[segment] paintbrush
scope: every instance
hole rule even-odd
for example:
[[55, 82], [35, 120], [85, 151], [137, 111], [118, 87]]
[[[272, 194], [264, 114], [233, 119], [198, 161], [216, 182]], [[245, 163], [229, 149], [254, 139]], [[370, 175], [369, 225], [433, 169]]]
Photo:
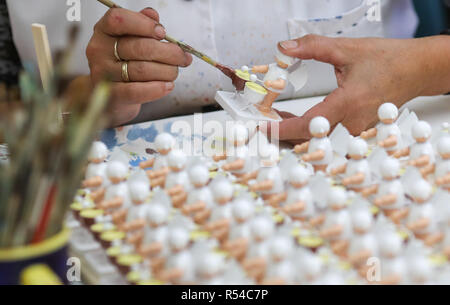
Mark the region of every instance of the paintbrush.
[[[228, 77], [231, 79], [233, 84], [238, 91], [242, 91], [244, 89], [246, 81], [238, 76], [235, 70], [225, 65], [219, 63], [215, 60], [185, 43], [178, 40], [168, 35], [166, 35], [164, 39], [171, 43], [177, 44], [182, 50], [195, 56], [218, 69]], [[110, 8], [119, 8], [121, 7], [110, 0], [96, 0]]]

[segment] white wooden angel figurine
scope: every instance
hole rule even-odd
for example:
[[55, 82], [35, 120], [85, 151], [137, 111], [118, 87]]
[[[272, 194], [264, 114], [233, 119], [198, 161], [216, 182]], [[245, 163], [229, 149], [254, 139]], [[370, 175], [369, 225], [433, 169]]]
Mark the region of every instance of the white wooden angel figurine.
[[263, 283], [273, 285], [287, 285], [294, 284], [296, 275], [295, 266], [292, 259], [293, 252], [294, 254], [295, 246], [292, 237], [283, 235], [284, 236], [275, 236], [272, 240], [269, 248], [270, 256], [270, 262], [267, 269]]
[[106, 174], [110, 182], [110, 184], [107, 188], [105, 193], [104, 200], [98, 204], [99, 208], [109, 212], [117, 211], [122, 208], [126, 208], [130, 206], [131, 202], [128, 185], [126, 181], [128, 173], [128, 169], [123, 163], [116, 161], [110, 161], [107, 165]]
[[167, 160], [170, 171], [168, 175], [166, 176], [164, 186], [165, 190], [172, 199], [172, 203], [174, 207], [180, 207], [184, 203], [187, 198], [187, 193], [190, 189], [191, 186], [188, 174], [186, 170], [187, 162], [187, 156], [180, 150], [172, 150], [168, 155]]
[[105, 161], [108, 155], [108, 150], [106, 146], [103, 142], [96, 141], [92, 145], [88, 157], [88, 161], [89, 163], [86, 170], [85, 180], [82, 183], [82, 187], [85, 188], [95, 189], [105, 184], [106, 180], [106, 165]]
[[402, 146], [402, 136], [401, 131], [396, 121], [398, 117], [398, 108], [394, 104], [390, 103], [385, 103], [380, 106], [378, 110], [378, 117], [381, 123], [375, 127], [361, 133], [361, 138], [365, 139], [365, 140], [376, 137], [377, 143], [379, 146], [384, 148], [389, 155], [392, 155], [399, 150]]
[[309, 125], [309, 129], [312, 139], [308, 142], [295, 146], [294, 151], [298, 154], [307, 152], [302, 156], [302, 160], [309, 163], [313, 165], [315, 171], [320, 171], [325, 172], [328, 166], [333, 160], [333, 153], [331, 141], [329, 140], [328, 135], [330, 130], [330, 126], [329, 121], [325, 118], [320, 116], [311, 120]]
[[406, 279], [406, 267], [405, 260], [402, 256], [403, 248], [403, 241], [398, 234], [394, 231], [387, 231], [379, 235], [378, 241], [381, 258], [381, 274], [379, 282], [374, 282], [375, 284], [394, 285], [402, 284]]
[[450, 192], [450, 137], [442, 137], [439, 141], [437, 145], [437, 150], [439, 154], [440, 158], [438, 160], [435, 172], [436, 184], [440, 187]]
[[150, 190], [148, 184], [144, 182], [140, 181], [129, 181], [129, 191], [132, 204], [129, 209], [126, 210], [126, 217], [124, 217], [124, 222], [121, 227], [121, 230], [126, 232], [131, 235], [144, 228], [146, 221], [147, 214], [149, 205], [148, 206], [148, 202], [150, 194]]

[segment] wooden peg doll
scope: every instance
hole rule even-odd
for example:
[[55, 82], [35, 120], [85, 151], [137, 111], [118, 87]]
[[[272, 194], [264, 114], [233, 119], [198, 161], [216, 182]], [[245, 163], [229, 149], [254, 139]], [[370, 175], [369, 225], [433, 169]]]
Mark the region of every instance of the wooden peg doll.
[[168, 162], [167, 161], [168, 155], [173, 148], [175, 144], [175, 140], [171, 134], [165, 133], [160, 133], [155, 139], [155, 148], [158, 154], [146, 161], [141, 162], [139, 166], [143, 169], [151, 167], [153, 169], [146, 172], [151, 180], [161, 180], [164, 176], [168, 174], [169, 170]]
[[435, 173], [436, 185], [450, 192], [450, 137], [444, 137], [439, 140], [437, 147], [438, 152], [440, 157], [438, 160]]
[[89, 163], [86, 170], [86, 179], [82, 183], [83, 188], [95, 189], [100, 187], [105, 184], [106, 180], [106, 168], [107, 164], [105, 162], [108, 154], [108, 150], [106, 146], [103, 142], [96, 141], [92, 145], [89, 153], [88, 160]]

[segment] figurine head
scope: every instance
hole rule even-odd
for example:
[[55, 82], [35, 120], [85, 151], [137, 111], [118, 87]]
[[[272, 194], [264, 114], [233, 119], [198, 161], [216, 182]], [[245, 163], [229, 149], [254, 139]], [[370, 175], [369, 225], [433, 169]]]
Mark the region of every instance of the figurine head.
[[291, 185], [296, 188], [300, 188], [304, 186], [308, 183], [309, 178], [309, 174], [306, 168], [300, 165], [295, 165], [289, 172], [288, 180]]
[[227, 139], [228, 143], [232, 144], [235, 146], [241, 146], [246, 144], [249, 138], [249, 132], [246, 126], [240, 123], [236, 122], [232, 123], [234, 124], [227, 124], [227, 128], [229, 128], [228, 132], [227, 133]]
[[437, 150], [440, 155], [443, 159], [450, 159], [450, 137], [442, 137], [439, 141], [437, 145]]
[[117, 161], [112, 161], [108, 163], [106, 171], [107, 176], [110, 181], [114, 184], [116, 184], [121, 182], [125, 180], [128, 172], [128, 168], [122, 163]]
[[249, 201], [245, 199], [238, 199], [233, 202], [232, 211], [233, 216], [237, 222], [242, 223], [246, 221], [252, 217], [254, 213], [254, 208], [253, 204]]
[[366, 233], [372, 228], [373, 222], [373, 216], [368, 210], [364, 210], [362, 209], [353, 213], [351, 218], [352, 220], [353, 230], [354, 228], [355, 233], [362, 234]]
[[412, 130], [412, 135], [416, 141], [416, 142], [421, 143], [425, 142], [431, 137], [432, 131], [431, 127], [427, 122], [423, 121], [418, 121], [413, 125]]
[[168, 221], [169, 213], [167, 208], [160, 204], [156, 203], [153, 203], [149, 205], [147, 214], [150, 227], [156, 227], [160, 226], [164, 224]]
[[190, 241], [190, 237], [188, 232], [186, 229], [180, 228], [173, 228], [169, 233], [168, 243], [169, 243], [170, 248], [174, 251], [180, 251], [184, 249], [188, 246]]
[[427, 201], [431, 198], [432, 194], [432, 186], [426, 180], [422, 179], [417, 181], [412, 185], [411, 189], [410, 194], [413, 200], [417, 203], [423, 203]]
[[276, 52], [275, 59], [277, 63], [281, 68], [286, 69], [293, 65], [296, 61], [297, 60], [293, 57], [288, 56], [284, 54], [277, 48], [276, 47]]
[[132, 181], [134, 182], [129, 182], [129, 189], [131, 200], [136, 204], [140, 204], [146, 201], [150, 194], [150, 188], [146, 183], [139, 181]]
[[358, 138], [354, 138], [349, 142], [348, 147], [348, 154], [352, 159], [357, 160], [363, 159], [366, 155], [368, 151], [368, 146], [365, 140]]
[[210, 178], [209, 174], [209, 170], [203, 165], [194, 165], [189, 171], [189, 177], [192, 184], [196, 187], [201, 187], [205, 186], [208, 182]]
[[103, 142], [97, 141], [95, 141], [92, 145], [89, 154], [88, 158], [89, 162], [94, 163], [99, 163], [103, 162], [106, 158], [108, 154], [108, 150], [106, 146]]
[[198, 267], [199, 269], [199, 275], [203, 278], [207, 278], [205, 279], [211, 278], [223, 272], [225, 265], [224, 257], [218, 254], [214, 253], [208, 253], [202, 258], [201, 265], [200, 263]]
[[219, 204], [224, 204], [228, 202], [232, 199], [233, 195], [233, 190], [234, 192], [233, 185], [226, 179], [220, 179], [220, 180], [213, 182], [211, 186], [212, 191], [215, 201]]
[[331, 188], [328, 194], [327, 201], [328, 206], [333, 210], [339, 210], [346, 207], [347, 202], [348, 198], [347, 193], [345, 189], [339, 188]]
[[165, 155], [169, 153], [174, 146], [175, 144], [175, 140], [173, 136], [168, 133], [161, 133], [156, 137], [155, 142], [155, 149], [161, 154]]
[[323, 264], [321, 259], [318, 255], [308, 254], [304, 256], [302, 256], [300, 265], [301, 267], [301, 272], [305, 272], [304, 273], [306, 280], [310, 282], [315, 280], [319, 277], [322, 272]]
[[171, 150], [169, 154], [168, 153], [168, 158], [167, 160], [169, 168], [174, 171], [179, 171], [184, 169], [186, 165], [187, 159], [185, 154], [180, 150]]
[[277, 236], [271, 241], [270, 248], [270, 252], [271, 256], [274, 261], [281, 261], [290, 257], [293, 252], [294, 248], [293, 242], [291, 238], [290, 237], [282, 236]]
[[269, 238], [273, 235], [275, 229], [273, 221], [270, 218], [262, 216], [254, 219], [253, 220], [251, 224], [251, 232], [254, 239], [257, 242], [265, 240]]
[[411, 279], [414, 284], [423, 284], [427, 283], [432, 276], [433, 274], [433, 268], [428, 258], [423, 256], [419, 256], [408, 260], [408, 273]]
[[402, 240], [399, 235], [395, 232], [387, 232], [383, 234], [382, 234], [378, 242], [381, 255], [387, 258], [394, 258], [401, 254], [402, 248]]
[[278, 162], [280, 157], [279, 154], [279, 148], [276, 146], [272, 144], [267, 144], [264, 149], [260, 150], [261, 158], [261, 162], [263, 166], [270, 167], [276, 165]]
[[398, 117], [398, 109], [394, 104], [390, 103], [383, 103], [378, 109], [378, 117], [381, 122], [385, 124], [391, 124], [395, 122]]
[[387, 158], [381, 163], [380, 170], [383, 179], [388, 180], [392, 180], [397, 178], [399, 174], [400, 168], [400, 164], [398, 160], [393, 158], [388, 157], [390, 158]]
[[309, 128], [310, 134], [314, 137], [318, 138], [322, 138], [327, 136], [330, 130], [330, 126], [329, 122], [325, 117], [319, 116], [314, 118], [310, 121]]

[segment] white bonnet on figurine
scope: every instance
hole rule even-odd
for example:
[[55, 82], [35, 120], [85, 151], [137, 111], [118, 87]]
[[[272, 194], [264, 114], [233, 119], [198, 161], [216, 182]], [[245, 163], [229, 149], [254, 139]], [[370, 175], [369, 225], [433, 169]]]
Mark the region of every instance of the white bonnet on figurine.
[[232, 186], [231, 182], [226, 179], [220, 179], [218, 180], [213, 182], [211, 186], [212, 192], [215, 199], [225, 199], [232, 198], [234, 189], [233, 188], [233, 184]]
[[383, 103], [378, 109], [378, 118], [381, 120], [393, 120], [397, 119], [398, 115], [398, 109], [394, 104], [390, 103]]
[[230, 124], [231, 123], [227, 122], [226, 127], [228, 128], [226, 136], [231, 138], [228, 138], [228, 142], [235, 143], [233, 142], [245, 143], [248, 141], [249, 137], [249, 132], [246, 126], [238, 122], [234, 122]]
[[91, 160], [100, 159], [104, 159], [106, 158], [108, 154], [108, 150], [106, 146], [103, 142], [97, 141], [95, 141], [92, 145], [90, 150], [88, 159]]
[[349, 142], [348, 147], [348, 153], [349, 155], [364, 156], [367, 154], [368, 150], [368, 146], [366, 141], [362, 139], [358, 138], [354, 138]]
[[150, 187], [145, 182], [139, 181], [134, 181], [129, 183], [129, 189], [130, 195], [132, 200], [138, 202], [142, 202], [146, 200], [150, 194]]
[[210, 177], [209, 174], [209, 170], [203, 165], [198, 164], [192, 167], [189, 171], [189, 177], [192, 183], [195, 185], [197, 184], [204, 185], [208, 182]]
[[190, 240], [189, 232], [186, 230], [180, 227], [176, 228], [173, 228], [169, 233], [169, 237], [168, 241], [171, 248], [173, 249], [180, 250], [185, 248], [189, 244]]
[[330, 124], [328, 120], [324, 117], [320, 116], [314, 118], [310, 121], [309, 128], [310, 133], [314, 135], [315, 134], [319, 134], [328, 133], [330, 129]]
[[158, 135], [155, 140], [155, 148], [157, 151], [162, 150], [168, 150], [174, 147], [175, 143], [175, 140], [173, 136], [168, 133], [162, 133]]
[[155, 203], [148, 205], [148, 218], [149, 222], [155, 225], [161, 225], [168, 221], [169, 214], [168, 209], [162, 205], [160, 204], [153, 204]]
[[288, 65], [288, 66], [292, 66], [296, 61], [296, 58], [289, 56], [288, 56], [284, 54], [277, 48], [276, 49], [276, 53], [275, 57], [280, 61]]
[[264, 216], [261, 216], [254, 219], [251, 224], [251, 230], [252, 236], [253, 236], [258, 239], [264, 239], [268, 238], [274, 233], [275, 229], [273, 221], [269, 218]]
[[412, 128], [412, 136], [416, 139], [420, 139], [424, 138], [427, 139], [431, 137], [432, 131], [431, 127], [428, 122], [423, 121], [419, 121], [415, 123]]
[[201, 261], [201, 264], [198, 265], [200, 275], [204, 276], [208, 276], [217, 274], [221, 272], [224, 268], [225, 266], [225, 261], [223, 256], [216, 253], [206, 253], [208, 254], [204, 255]]
[[168, 158], [167, 160], [169, 167], [172, 167], [180, 169], [184, 167], [186, 165], [187, 159], [186, 155], [180, 150], [173, 150], [168, 154]]
[[248, 200], [244, 199], [238, 199], [233, 202], [232, 211], [233, 216], [235, 219], [244, 220], [248, 219], [253, 216], [254, 211], [254, 207], [252, 203]]
[[280, 156], [280, 154], [279, 147], [273, 144], [269, 144], [265, 146], [264, 149], [260, 149], [260, 156], [263, 161], [276, 162], [279, 160]]
[[450, 137], [442, 137], [439, 141], [437, 145], [437, 149], [440, 155], [441, 154], [450, 154]]
[[394, 231], [388, 231], [379, 236], [379, 248], [382, 255], [388, 257], [394, 257], [400, 254], [400, 253], [402, 249], [402, 244], [403, 242], [399, 235]]
[[112, 161], [108, 163], [106, 171], [108, 178], [125, 178], [128, 172], [128, 168], [122, 163], [118, 161]]
[[413, 183], [413, 184], [410, 191], [410, 194], [412, 198], [420, 200], [427, 200], [431, 197], [432, 193], [432, 185], [423, 179], [421, 179]]
[[348, 196], [346, 190], [342, 188], [331, 188], [329, 191], [327, 198], [327, 202], [329, 206], [338, 206], [342, 207], [346, 205], [348, 198]]
[[352, 213], [351, 222], [354, 228], [360, 230], [367, 231], [372, 227], [373, 223], [373, 216], [368, 210], [362, 209], [360, 209]]
[[309, 174], [308, 170], [304, 167], [300, 165], [295, 165], [289, 172], [289, 177], [288, 175], [289, 182], [294, 183], [299, 183], [303, 184], [308, 182], [309, 178]]
[[290, 257], [294, 249], [294, 246], [293, 241], [290, 237], [286, 236], [276, 236], [271, 242], [270, 246], [270, 250], [271, 256], [275, 259], [284, 259]]
[[388, 157], [381, 163], [380, 167], [380, 171], [383, 177], [386, 178], [390, 178], [397, 177], [399, 174], [400, 168], [400, 164], [398, 160], [393, 158]]

